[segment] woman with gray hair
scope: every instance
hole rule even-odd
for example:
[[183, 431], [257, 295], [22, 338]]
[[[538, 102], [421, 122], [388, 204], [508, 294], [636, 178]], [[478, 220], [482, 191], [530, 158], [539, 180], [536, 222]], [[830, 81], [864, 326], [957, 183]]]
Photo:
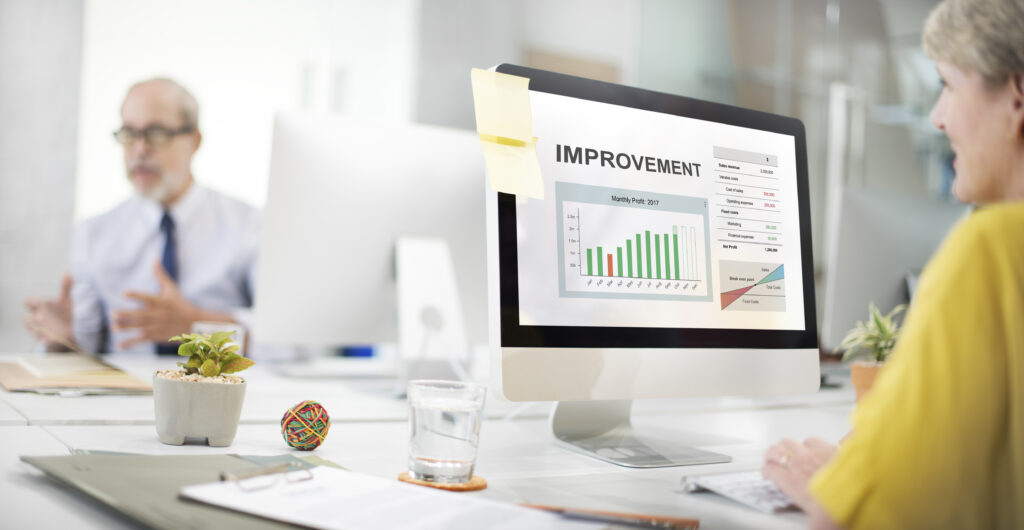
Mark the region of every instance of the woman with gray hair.
[[925, 51], [935, 60], [944, 88], [930, 115], [934, 125], [948, 135], [955, 156], [953, 192], [958, 199], [981, 207], [953, 230], [926, 268], [894, 354], [871, 391], [855, 409], [852, 432], [838, 448], [820, 439], [783, 440], [767, 450], [763, 472], [810, 515], [812, 528], [1024, 528], [1024, 238], [1024, 37], [1024, 0], [946, 0], [936, 7], [926, 22], [923, 39]]

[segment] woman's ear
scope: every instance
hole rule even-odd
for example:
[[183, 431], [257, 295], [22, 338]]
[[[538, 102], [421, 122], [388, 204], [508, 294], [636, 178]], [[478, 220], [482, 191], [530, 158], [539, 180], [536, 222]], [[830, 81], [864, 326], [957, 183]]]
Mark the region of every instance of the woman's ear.
[[1012, 112], [1018, 128], [1022, 135], [1024, 135], [1024, 74], [1020, 73], [1011, 74], [1009, 81], [1011, 86], [1011, 95], [1013, 99], [1013, 107]]

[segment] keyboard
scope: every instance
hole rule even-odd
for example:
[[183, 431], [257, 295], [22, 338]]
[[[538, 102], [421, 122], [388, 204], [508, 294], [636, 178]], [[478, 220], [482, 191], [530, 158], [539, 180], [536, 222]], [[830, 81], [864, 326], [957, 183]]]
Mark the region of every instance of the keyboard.
[[682, 482], [686, 492], [693, 493], [704, 491], [710, 491], [740, 503], [756, 510], [769, 514], [798, 509], [792, 501], [770, 481], [763, 478], [760, 471], [747, 471], [734, 473], [683, 477]]

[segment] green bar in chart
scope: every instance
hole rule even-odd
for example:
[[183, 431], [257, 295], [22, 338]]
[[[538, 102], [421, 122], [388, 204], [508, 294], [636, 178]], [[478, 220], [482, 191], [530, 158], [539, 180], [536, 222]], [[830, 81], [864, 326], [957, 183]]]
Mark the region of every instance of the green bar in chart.
[[646, 278], [652, 278], [651, 250], [651, 244], [650, 231], [645, 231], [645, 241], [647, 272]]
[[680, 279], [679, 272], [679, 260], [678, 237], [678, 227], [673, 225], [673, 244], [674, 266], [674, 279], [678, 280]]
[[643, 268], [642, 251], [641, 236], [638, 232], [636, 235], [636, 246], [637, 266], [637, 270], [636, 277], [639, 278], [643, 276]]
[[669, 239], [668, 234], [664, 234], [663, 242], [664, 241], [663, 247], [665, 252], [665, 270], [664, 279], [672, 279], [671, 266], [671, 261], [669, 249]]
[[656, 276], [656, 279], [662, 279], [661, 266], [661, 240], [658, 234], [655, 234], [654, 238], [655, 242]]
[[603, 248], [599, 246], [596, 250], [597, 258], [597, 276], [603, 276], [603, 259], [604, 255], [603, 252]]
[[[633, 277], [633, 262], [632, 243], [632, 239], [626, 239], [626, 260], [628, 269], [627, 270], [627, 277]], [[621, 265], [620, 268], [621, 271]]]
[[623, 257], [622, 246], [617, 247], [617, 276], [623, 276]]
[[587, 251], [587, 275], [592, 277], [593, 273], [593, 264], [592, 266], [593, 253], [592, 249], [588, 248]]

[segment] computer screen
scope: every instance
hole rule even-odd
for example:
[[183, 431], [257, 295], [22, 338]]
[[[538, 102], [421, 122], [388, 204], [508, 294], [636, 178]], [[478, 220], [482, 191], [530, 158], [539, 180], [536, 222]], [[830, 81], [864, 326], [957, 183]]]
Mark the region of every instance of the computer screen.
[[[550, 201], [532, 201], [517, 208], [518, 289], [520, 318], [541, 326], [671, 329], [669, 336], [644, 335], [652, 342], [685, 338], [679, 329], [803, 330], [805, 326], [799, 213], [797, 193], [794, 136], [654, 112], [633, 112], [629, 108], [536, 91], [530, 101], [536, 112], [535, 135], [554, 140], [538, 146], [544, 176], [554, 182], [554, 194]], [[795, 281], [786, 281], [787, 272]]]
[[489, 206], [492, 371], [496, 384], [510, 400], [587, 401], [706, 395], [744, 395], [813, 392], [819, 379], [804, 129], [798, 120], [730, 106], [504, 64], [496, 71], [529, 78], [529, 97], [537, 154], [544, 184], [544, 198], [523, 201], [505, 193], [492, 193]]
[[[634, 89], [551, 74], [532, 71], [530, 97], [538, 155], [548, 194], [545, 200], [531, 200], [517, 206], [512, 196], [498, 195], [501, 236], [515, 238], [512, 247], [502, 242], [502, 266], [502, 309], [516, 309], [502, 324], [502, 345], [678, 347], [697, 346], [806, 347], [815, 330], [811, 261], [805, 173], [802, 125], [796, 120], [705, 102]], [[627, 96], [644, 96], [646, 100], [622, 101]], [[503, 64], [512, 73], [519, 68]]]

